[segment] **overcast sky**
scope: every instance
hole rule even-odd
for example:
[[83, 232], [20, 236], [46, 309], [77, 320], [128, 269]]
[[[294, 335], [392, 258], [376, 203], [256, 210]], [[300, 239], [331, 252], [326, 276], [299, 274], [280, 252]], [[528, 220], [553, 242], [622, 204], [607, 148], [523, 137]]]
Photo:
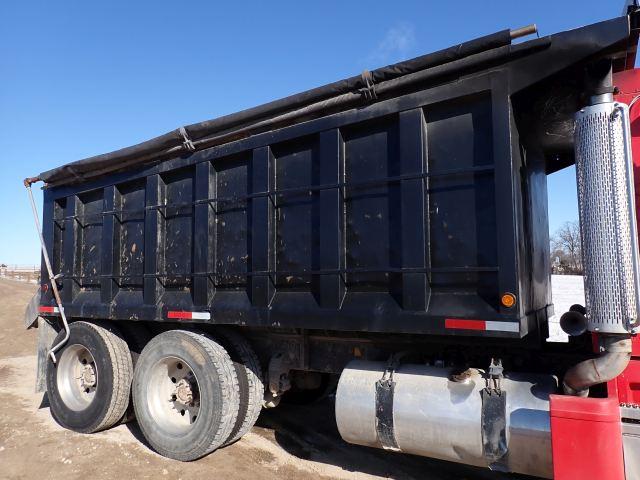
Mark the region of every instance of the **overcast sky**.
[[[183, 125], [220, 116], [380, 66], [439, 49], [501, 29], [537, 23], [543, 35], [620, 15], [623, 2], [597, 1], [496, 1], [448, 2], [438, 1], [390, 2], [298, 1], [294, 2], [128, 1], [20, 1], [1, 2], [0, 16], [0, 263], [38, 264], [39, 247], [22, 179], [67, 162], [134, 144]], [[568, 169], [550, 179], [551, 230], [555, 230], [562, 222], [576, 218], [574, 173]]]

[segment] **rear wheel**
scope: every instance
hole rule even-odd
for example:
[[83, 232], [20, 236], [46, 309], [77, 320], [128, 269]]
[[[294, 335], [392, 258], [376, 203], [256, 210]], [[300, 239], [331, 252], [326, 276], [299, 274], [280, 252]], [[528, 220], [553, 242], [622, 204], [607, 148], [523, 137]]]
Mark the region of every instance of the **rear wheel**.
[[[142, 351], [146, 345], [152, 338], [152, 334], [145, 324], [137, 322], [127, 322], [123, 321], [118, 323], [118, 328], [121, 332], [129, 348], [134, 370], [138, 359]], [[119, 422], [123, 424], [131, 421], [135, 419], [135, 415], [133, 405], [133, 401], [131, 397], [125, 413]]]
[[149, 342], [138, 359], [132, 388], [135, 413], [140, 429], [151, 446], [161, 455], [184, 461], [194, 460], [211, 452], [223, 444], [229, 437], [235, 424], [239, 406], [238, 382], [233, 364], [224, 348], [210, 337], [203, 333], [183, 330], [171, 330], [158, 335]]
[[[57, 363], [49, 362], [47, 369], [47, 391], [52, 415], [59, 424], [66, 428], [83, 433], [90, 433], [108, 428], [115, 424], [125, 413], [128, 403], [133, 370], [131, 358], [127, 344], [118, 330], [110, 324], [80, 321], [70, 324], [70, 336], [64, 347], [57, 354]], [[60, 332], [54, 344], [62, 340], [64, 332]]]
[[258, 358], [248, 341], [240, 334], [232, 330], [224, 328], [216, 331], [216, 335], [229, 354], [234, 365], [239, 387], [239, 411], [234, 427], [225, 445], [235, 442], [247, 433], [256, 422], [261, 411], [264, 395], [264, 388], [260, 363]]

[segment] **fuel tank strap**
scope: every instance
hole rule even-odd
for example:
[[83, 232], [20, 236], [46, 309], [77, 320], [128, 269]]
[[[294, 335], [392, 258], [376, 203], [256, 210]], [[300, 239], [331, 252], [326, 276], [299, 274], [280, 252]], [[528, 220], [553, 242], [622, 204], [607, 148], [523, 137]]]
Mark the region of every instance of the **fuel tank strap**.
[[490, 466], [495, 467], [496, 462], [498, 462], [507, 454], [508, 450], [506, 434], [506, 398], [507, 392], [503, 390], [497, 390], [489, 388], [484, 388], [481, 392], [482, 403], [481, 422], [481, 426], [483, 450], [483, 454]]
[[376, 382], [375, 389], [376, 418], [375, 423], [377, 439], [381, 447], [386, 450], [400, 451], [395, 437], [394, 428], [393, 407], [395, 386], [396, 384], [393, 378], [393, 374], [399, 363], [399, 357], [393, 354], [389, 361], [381, 379]]

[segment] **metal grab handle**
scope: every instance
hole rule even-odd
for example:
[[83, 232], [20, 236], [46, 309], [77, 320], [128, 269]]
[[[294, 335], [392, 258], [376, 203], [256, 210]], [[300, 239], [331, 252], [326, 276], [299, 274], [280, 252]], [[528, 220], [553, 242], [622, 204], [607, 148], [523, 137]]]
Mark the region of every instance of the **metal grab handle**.
[[43, 256], [49, 277], [49, 279], [52, 289], [61, 317], [65, 333], [64, 338], [50, 349], [48, 355], [51, 359], [53, 363], [56, 363], [56, 358], [55, 353], [68, 341], [70, 334], [69, 326], [66, 318], [55, 279], [56, 279], [56, 275], [53, 273], [45, 243], [40, 224], [37, 208], [35, 204], [31, 187], [31, 184], [38, 180], [34, 178], [24, 180], [24, 184], [27, 189], [36, 227], [39, 237]]
[[636, 307], [636, 317], [630, 328], [638, 327], [638, 322], [640, 318], [640, 260], [638, 257], [638, 237], [635, 198], [634, 177], [632, 151], [630, 132], [630, 119], [628, 111], [629, 107], [624, 104], [616, 103], [615, 107], [618, 111], [621, 118], [623, 136], [625, 145], [626, 177], [626, 185], [629, 198], [628, 206], [630, 219], [631, 237], [631, 244], [633, 272], [634, 276]]

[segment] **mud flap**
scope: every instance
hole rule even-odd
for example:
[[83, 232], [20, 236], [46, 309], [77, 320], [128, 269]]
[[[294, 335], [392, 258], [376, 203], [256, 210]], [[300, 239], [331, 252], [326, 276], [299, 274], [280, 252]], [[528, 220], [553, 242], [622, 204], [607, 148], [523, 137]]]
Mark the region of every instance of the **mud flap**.
[[29, 329], [35, 326], [38, 320], [39, 312], [39, 308], [41, 296], [41, 291], [39, 287], [26, 307], [23, 320], [25, 329]]
[[51, 361], [48, 356], [48, 353], [59, 331], [45, 319], [41, 317], [37, 318], [38, 326], [37, 360], [37, 372], [35, 390], [36, 393], [46, 392], [46, 371], [48, 362]]

